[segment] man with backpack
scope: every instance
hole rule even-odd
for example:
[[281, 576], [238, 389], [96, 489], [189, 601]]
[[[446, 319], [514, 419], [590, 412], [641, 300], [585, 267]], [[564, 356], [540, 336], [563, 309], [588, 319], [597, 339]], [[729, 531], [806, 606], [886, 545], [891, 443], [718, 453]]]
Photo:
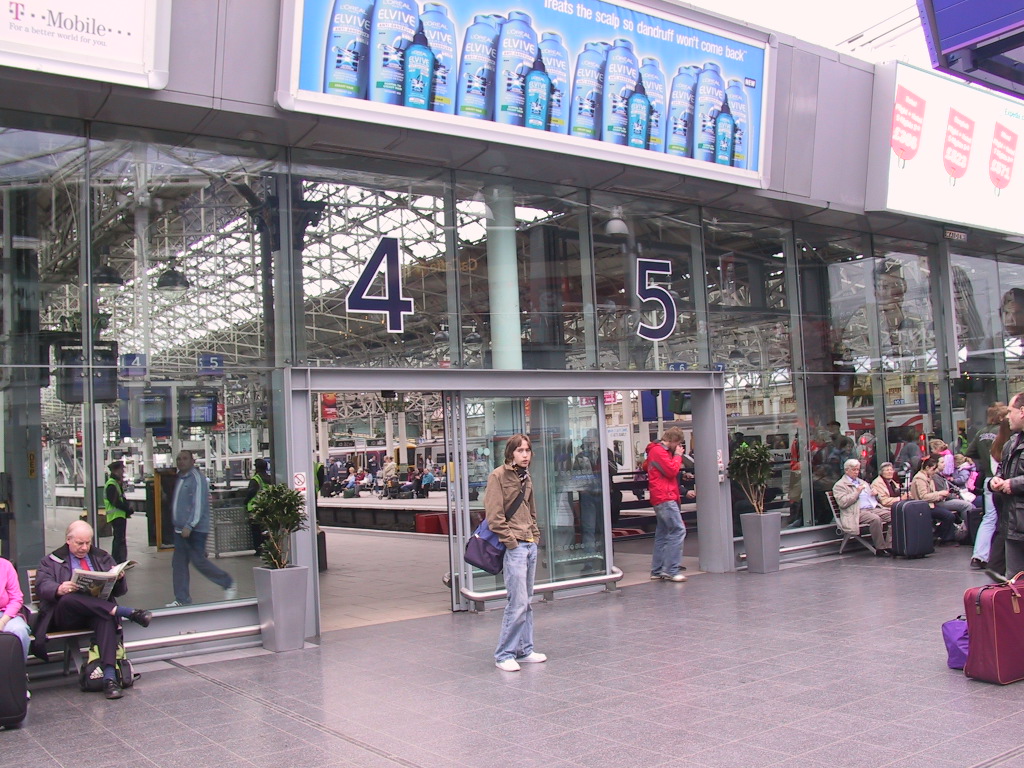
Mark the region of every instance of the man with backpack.
[[652, 442], [646, 447], [646, 468], [651, 502], [657, 518], [651, 572], [651, 580], [663, 579], [674, 582], [685, 582], [687, 577], [680, 572], [682, 548], [686, 533], [679, 506], [680, 492], [678, 478], [683, 458], [683, 434], [680, 429], [673, 427], [666, 430], [660, 441]]

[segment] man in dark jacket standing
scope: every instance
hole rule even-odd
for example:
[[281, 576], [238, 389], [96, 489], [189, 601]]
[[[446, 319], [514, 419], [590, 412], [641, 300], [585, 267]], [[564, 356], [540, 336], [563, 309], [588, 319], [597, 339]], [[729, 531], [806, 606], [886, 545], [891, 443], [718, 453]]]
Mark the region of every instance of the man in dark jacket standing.
[[68, 525], [65, 544], [42, 559], [37, 572], [36, 591], [41, 603], [34, 634], [32, 650], [37, 657], [46, 660], [45, 636], [48, 631], [91, 629], [99, 649], [104, 678], [104, 692], [107, 699], [119, 699], [123, 694], [116, 678], [115, 665], [120, 632], [120, 620], [127, 619], [145, 627], [149, 625], [152, 618], [152, 612], [117, 605], [113, 598], [123, 595], [128, 591], [123, 572], [114, 587], [109, 601], [82, 592], [72, 580], [75, 569], [107, 571], [116, 565], [110, 554], [93, 546], [93, 528], [83, 521], [77, 520]]
[[1004, 494], [1001, 510], [1006, 517], [1006, 574], [1012, 576], [1024, 569], [1024, 434], [1024, 393], [1019, 393], [1010, 399], [1007, 417], [1012, 436], [1003, 447], [999, 470], [988, 483], [993, 493]]
[[661, 579], [677, 582], [686, 582], [686, 577], [680, 571], [683, 541], [686, 533], [679, 506], [680, 494], [678, 478], [683, 456], [683, 432], [675, 427], [666, 430], [660, 441], [650, 443], [646, 448], [648, 482], [651, 501], [657, 518], [651, 572], [651, 579]]

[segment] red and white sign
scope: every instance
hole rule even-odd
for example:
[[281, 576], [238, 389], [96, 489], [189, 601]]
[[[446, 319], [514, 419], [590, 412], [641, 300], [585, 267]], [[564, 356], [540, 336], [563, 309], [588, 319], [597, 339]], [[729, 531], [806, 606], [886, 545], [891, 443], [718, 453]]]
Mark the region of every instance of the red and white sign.
[[293, 490], [306, 495], [307, 490], [306, 475], [304, 472], [297, 472], [293, 474]]
[[996, 122], [989, 165], [989, 176], [994, 186], [1000, 190], [1005, 189], [1011, 181], [1018, 135], [998, 122]]
[[890, 143], [892, 149], [901, 160], [905, 162], [915, 157], [919, 149], [926, 105], [926, 101], [903, 86], [898, 86], [896, 100], [893, 110]]
[[900, 62], [876, 66], [874, 103], [880, 119], [873, 120], [865, 210], [888, 211], [953, 225], [1024, 236], [1024, 177], [1013, 172], [1018, 137], [1024, 133], [1024, 104], [1019, 100]]
[[951, 107], [949, 111], [943, 155], [943, 162], [947, 173], [954, 179], [961, 179], [967, 171], [973, 139], [975, 121]]

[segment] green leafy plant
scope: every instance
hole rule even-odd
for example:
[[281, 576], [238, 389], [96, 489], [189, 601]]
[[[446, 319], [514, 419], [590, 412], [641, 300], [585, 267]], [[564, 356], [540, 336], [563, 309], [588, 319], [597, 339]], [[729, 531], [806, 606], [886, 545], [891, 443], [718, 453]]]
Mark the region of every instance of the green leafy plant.
[[271, 484], [262, 488], [254, 498], [249, 517], [252, 523], [258, 526], [267, 538], [260, 548], [261, 558], [266, 567], [272, 569], [282, 569], [289, 565], [291, 534], [306, 529], [308, 520], [305, 496], [283, 484]]
[[767, 446], [762, 443], [752, 444], [742, 443], [732, 452], [728, 466], [728, 475], [741, 488], [757, 514], [764, 514], [764, 501], [766, 488], [773, 471], [771, 454]]

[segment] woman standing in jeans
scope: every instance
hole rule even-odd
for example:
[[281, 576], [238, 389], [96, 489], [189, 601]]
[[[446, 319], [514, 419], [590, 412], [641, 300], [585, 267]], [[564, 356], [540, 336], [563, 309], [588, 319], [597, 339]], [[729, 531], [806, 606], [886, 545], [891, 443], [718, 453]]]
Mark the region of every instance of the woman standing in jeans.
[[532, 457], [532, 446], [529, 438], [523, 434], [515, 434], [507, 440], [504, 453], [504, 463], [489, 474], [483, 501], [488, 525], [506, 547], [503, 568], [507, 597], [498, 644], [494, 656], [496, 666], [503, 671], [518, 672], [522, 663], [539, 663], [548, 660], [545, 655], [534, 650], [533, 635], [533, 614], [530, 602], [533, 592], [539, 535], [532, 482], [528, 470]]

